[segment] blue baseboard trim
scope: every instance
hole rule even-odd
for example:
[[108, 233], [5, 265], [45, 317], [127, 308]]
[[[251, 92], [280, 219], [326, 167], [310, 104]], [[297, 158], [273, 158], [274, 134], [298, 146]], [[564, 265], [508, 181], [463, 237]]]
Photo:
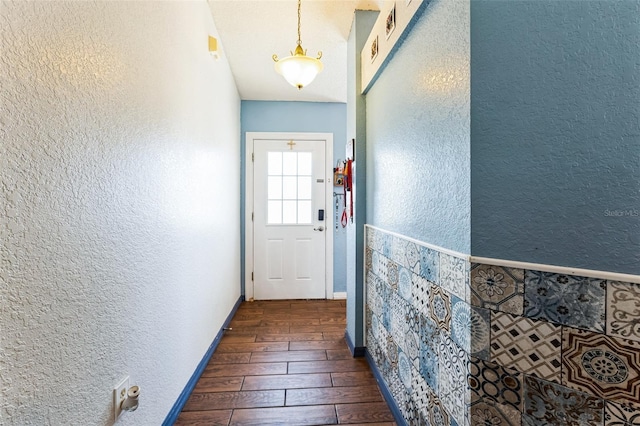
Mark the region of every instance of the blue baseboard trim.
[[408, 425], [401, 412], [387, 385], [383, 379], [381, 374], [369, 352], [365, 349], [365, 357], [375, 377], [380, 389], [383, 396], [387, 403], [398, 426], [408, 426]]
[[363, 357], [365, 356], [366, 348], [364, 347], [355, 347], [351, 338], [348, 332], [349, 331], [345, 331], [345, 339], [349, 349], [353, 357]]
[[200, 377], [204, 371], [220, 341], [224, 334], [224, 329], [228, 326], [240, 305], [244, 300], [244, 296], [240, 296], [227, 318], [208, 349], [181, 393], [162, 424], [162, 426], [172, 426], [177, 420], [183, 408], [194, 389]]

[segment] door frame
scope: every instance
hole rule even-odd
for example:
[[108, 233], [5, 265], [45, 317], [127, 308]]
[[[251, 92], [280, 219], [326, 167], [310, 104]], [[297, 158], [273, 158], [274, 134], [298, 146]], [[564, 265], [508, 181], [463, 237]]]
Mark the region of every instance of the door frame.
[[245, 202], [245, 300], [253, 300], [254, 294], [253, 268], [254, 264], [254, 235], [252, 214], [254, 210], [254, 189], [253, 180], [254, 176], [253, 157], [254, 140], [279, 140], [288, 139], [303, 140], [324, 141], [325, 155], [325, 219], [324, 223], [325, 229], [325, 299], [333, 299], [333, 242], [334, 238], [333, 234], [334, 226], [333, 197], [334, 190], [333, 181], [333, 133], [304, 133], [282, 132], [245, 132], [245, 190], [244, 194]]

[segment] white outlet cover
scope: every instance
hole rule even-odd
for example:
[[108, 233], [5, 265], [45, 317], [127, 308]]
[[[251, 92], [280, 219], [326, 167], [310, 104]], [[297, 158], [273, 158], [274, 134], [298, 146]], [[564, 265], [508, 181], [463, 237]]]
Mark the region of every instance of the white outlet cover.
[[114, 413], [114, 422], [118, 422], [117, 421], [122, 411], [121, 407], [122, 403], [127, 397], [127, 391], [129, 388], [129, 376], [126, 376], [118, 385], [114, 387], [113, 395]]

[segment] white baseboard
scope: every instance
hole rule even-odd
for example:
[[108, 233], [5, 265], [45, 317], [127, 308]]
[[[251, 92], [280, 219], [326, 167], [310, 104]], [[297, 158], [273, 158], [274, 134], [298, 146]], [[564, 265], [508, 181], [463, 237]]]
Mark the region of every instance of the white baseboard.
[[347, 293], [345, 292], [334, 292], [333, 295], [333, 299], [346, 299], [347, 297]]

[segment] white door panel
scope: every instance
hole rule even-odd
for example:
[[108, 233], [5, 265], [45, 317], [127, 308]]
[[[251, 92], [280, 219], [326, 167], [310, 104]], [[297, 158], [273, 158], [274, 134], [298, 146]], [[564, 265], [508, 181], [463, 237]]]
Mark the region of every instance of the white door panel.
[[254, 243], [254, 298], [258, 300], [273, 299], [325, 298], [325, 253], [326, 245], [324, 221], [318, 221], [318, 212], [325, 209], [326, 178], [325, 173], [325, 142], [321, 140], [254, 140], [253, 150], [254, 154], [253, 193], [254, 217], [253, 227]]

